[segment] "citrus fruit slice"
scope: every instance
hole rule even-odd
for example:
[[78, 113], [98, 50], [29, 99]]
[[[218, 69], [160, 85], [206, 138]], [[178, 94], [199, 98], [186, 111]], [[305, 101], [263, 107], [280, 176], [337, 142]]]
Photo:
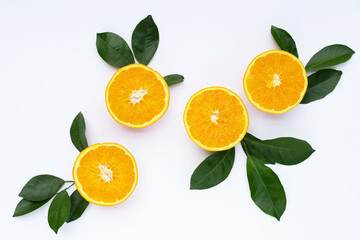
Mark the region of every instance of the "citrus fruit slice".
[[308, 83], [305, 68], [299, 59], [293, 55], [287, 52], [279, 50], [273, 50], [262, 53], [253, 59], [246, 71], [243, 83], [245, 92], [250, 102], [258, 109], [268, 113], [278, 114], [287, 112], [297, 106], [303, 98], [307, 89]]
[[138, 177], [135, 159], [127, 149], [120, 145], [115, 143], [103, 143], [101, 144], [95, 144], [83, 150], [77, 158], [73, 170], [73, 176], [75, 184], [79, 192], [87, 201], [98, 205], [107, 206], [111, 206], [119, 204], [126, 200], [133, 192], [136, 186]]
[[159, 73], [144, 65], [140, 64], [131, 64], [119, 69], [114, 75], [108, 84], [106, 90], [106, 105], [109, 112], [115, 121], [123, 125], [133, 128], [143, 128], [149, 126], [161, 118], [168, 109], [170, 96], [168, 86], [164, 79]]
[[187, 133], [192, 140], [201, 147], [210, 151], [220, 151], [230, 149], [239, 143], [243, 138], [247, 132], [249, 121], [247, 111], [240, 97], [228, 89], [221, 87], [208, 87], [197, 92], [191, 97], [186, 106], [184, 114], [184, 122]]

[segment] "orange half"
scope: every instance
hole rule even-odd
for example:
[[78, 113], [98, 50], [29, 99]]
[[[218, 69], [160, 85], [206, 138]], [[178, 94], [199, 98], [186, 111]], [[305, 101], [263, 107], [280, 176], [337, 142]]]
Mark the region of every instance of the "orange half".
[[168, 108], [170, 95], [167, 83], [159, 73], [144, 65], [140, 64], [131, 64], [119, 69], [114, 75], [108, 84], [106, 90], [106, 105], [109, 112], [113, 119], [119, 123], [128, 127], [135, 128], [144, 128], [154, 123], [164, 115]]
[[184, 122], [186, 130], [190, 138], [198, 145], [204, 149], [211, 151], [221, 151], [229, 149], [235, 146], [242, 140], [246, 133], [249, 125], [249, 120], [246, 108], [239, 96], [227, 89], [222, 87], [208, 87], [197, 92], [191, 97], [186, 106], [184, 114]]
[[128, 150], [119, 144], [113, 143], [94, 144], [83, 150], [77, 158], [73, 170], [73, 176], [75, 184], [79, 192], [87, 201], [98, 205], [107, 206], [111, 206], [119, 204], [126, 200], [133, 192], [137, 184], [138, 176], [136, 163], [134, 158]]
[[260, 110], [268, 113], [279, 114], [287, 112], [297, 106], [302, 100], [307, 90], [308, 82], [305, 68], [299, 59], [293, 55], [285, 51], [279, 50], [272, 50], [263, 53], [254, 58], [249, 65], [244, 76], [243, 84], [245, 92], [249, 100], [254, 106]]

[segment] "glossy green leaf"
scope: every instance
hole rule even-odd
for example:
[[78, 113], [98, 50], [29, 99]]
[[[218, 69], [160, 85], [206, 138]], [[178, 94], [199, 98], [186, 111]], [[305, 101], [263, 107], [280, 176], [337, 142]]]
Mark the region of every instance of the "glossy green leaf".
[[77, 189], [71, 195], [70, 197], [71, 201], [71, 208], [70, 213], [66, 221], [68, 223], [77, 219], [81, 216], [88, 206], [89, 204], [80, 194]]
[[258, 160], [266, 164], [269, 163], [274, 164], [275, 162], [280, 164], [287, 165], [295, 165], [304, 161], [315, 151], [310, 144], [303, 140], [298, 139], [289, 137], [283, 137], [274, 139], [266, 140], [261, 140], [247, 133], [243, 140], [242, 139], [242, 144], [246, 143], [247, 150], [249, 155], [253, 158]]
[[54, 196], [60, 188], [61, 188], [65, 181], [63, 179], [50, 175], [38, 175], [29, 180], [23, 188], [20, 193], [19, 196], [25, 198], [26, 200], [33, 201], [43, 201], [48, 199]]
[[235, 147], [225, 151], [216, 152], [207, 157], [200, 165], [196, 168], [191, 177], [191, 184], [190, 189], [205, 189], [213, 187], [217, 185], [226, 179], [230, 173], [234, 163], [235, 155]]
[[337, 85], [341, 77], [342, 73], [343, 72], [332, 69], [326, 69], [316, 72], [308, 77], [308, 87], [305, 95], [301, 103], [304, 104], [312, 102], [323, 98], [333, 91]]
[[327, 46], [322, 49], [313, 56], [309, 61], [305, 67], [307, 71], [314, 71], [339, 64], [345, 62], [351, 58], [351, 57], [355, 52], [350, 48], [344, 45], [339, 44], [335, 44], [333, 45]]
[[110, 32], [105, 32], [101, 33], [98, 33], [96, 42], [97, 50], [102, 59], [110, 65], [119, 68], [123, 67], [130, 64], [135, 63], [134, 58], [130, 48], [124, 39], [118, 35], [114, 33]]
[[[275, 163], [274, 159], [268, 157], [267, 151], [265, 151], [261, 148], [262, 146], [262, 140], [259, 139], [249, 133], [247, 133], [241, 142], [241, 145], [244, 147], [243, 145], [246, 143], [248, 153], [254, 158], [264, 163], [265, 164], [275, 164]], [[259, 146], [260, 144], [260, 148]]]
[[183, 82], [184, 81], [184, 77], [182, 75], [176, 74], [170, 74], [172, 75], [168, 75], [164, 77], [165, 80], [168, 85], [169, 86], [179, 83]]
[[275, 27], [276, 26], [271, 26], [271, 33], [276, 42], [281, 49], [290, 53], [298, 57], [298, 53], [295, 42], [289, 33], [283, 29]]
[[65, 189], [63, 190], [55, 196], [55, 197], [50, 205], [48, 213], [48, 220], [49, 226], [53, 229], [55, 233], [57, 233], [59, 228], [64, 224], [69, 215], [71, 207], [71, 201], [69, 196]]
[[31, 201], [24, 199], [22, 199], [18, 204], [13, 215], [13, 217], [21, 216], [29, 213], [39, 208], [49, 201], [51, 199], [49, 199], [42, 201], [37, 202]]
[[252, 199], [257, 206], [265, 213], [274, 217], [279, 221], [286, 207], [286, 197], [284, 189], [278, 177], [270, 168], [266, 166], [261, 162], [251, 156], [247, 150], [247, 146], [246, 143], [242, 143], [242, 146], [247, 156], [247, 173], [248, 181]]
[[279, 221], [286, 207], [286, 197], [284, 189], [278, 177], [270, 168], [266, 166], [262, 163], [249, 157], [248, 156], [247, 163], [247, 175], [252, 199], [257, 206], [264, 212], [274, 217]]
[[86, 126], [83, 114], [80, 112], [79, 112], [73, 121], [70, 129], [70, 133], [71, 139], [74, 145], [80, 152], [83, 150], [88, 147], [86, 136], [85, 137]]
[[158, 47], [159, 41], [159, 32], [157, 26], [153, 20], [151, 15], [149, 15], [139, 23], [134, 30], [132, 37], [132, 47], [135, 57], [139, 63], [146, 65], [150, 62], [154, 55]]

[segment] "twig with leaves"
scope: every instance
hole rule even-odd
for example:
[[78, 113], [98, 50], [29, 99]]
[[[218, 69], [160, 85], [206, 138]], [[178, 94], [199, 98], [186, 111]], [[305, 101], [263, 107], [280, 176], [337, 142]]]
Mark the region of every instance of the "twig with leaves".
[[[158, 28], [150, 14], [139, 23], [135, 28], [132, 35], [131, 43], [133, 53], [126, 41], [120, 36], [111, 32], [98, 33], [96, 43], [97, 50], [102, 59], [107, 63], [112, 66], [119, 68], [135, 63], [135, 59], [141, 64], [148, 65], [155, 54], [157, 50], [159, 42], [159, 33]], [[167, 82], [168, 86], [183, 82], [184, 78], [182, 75], [176, 74], [171, 74], [164, 77], [165, 81]]]
[[[68, 223], [78, 219], [83, 213], [85, 211], [89, 204], [76, 189], [69, 197], [67, 190], [74, 186], [74, 181], [66, 181], [58, 177], [51, 175], [44, 174], [33, 177], [29, 180], [22, 189], [19, 195], [22, 199], [16, 207], [13, 217], [21, 216], [29, 213], [39, 208], [52, 199], [53, 199], [49, 207], [48, 214], [48, 222], [50, 227], [57, 233], [60, 227], [66, 222]], [[71, 139], [74, 145], [80, 152], [88, 146], [85, 134], [86, 127], [84, 118], [81, 112], [73, 120], [70, 130]], [[67, 182], [71, 184], [63, 190], [59, 191]]]

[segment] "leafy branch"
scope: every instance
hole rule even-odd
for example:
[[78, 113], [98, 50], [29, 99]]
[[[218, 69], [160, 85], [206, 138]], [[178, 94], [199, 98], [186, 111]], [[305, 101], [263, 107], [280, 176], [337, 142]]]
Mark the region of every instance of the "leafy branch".
[[[247, 157], [247, 176], [252, 199], [257, 206], [264, 212], [274, 217], [279, 220], [286, 208], [286, 197], [285, 192], [278, 176], [268, 167], [264, 164], [270, 164], [295, 165], [300, 163], [307, 159], [315, 150], [306, 141], [289, 137], [285, 137], [267, 140], [262, 140], [255, 137], [248, 132], [240, 143]], [[209, 156], [197, 167], [192, 175], [190, 189], [207, 189], [216, 186], [227, 178], [232, 168], [235, 158], [235, 147], [228, 150], [214, 153]]]
[[[110, 65], [119, 68], [135, 63], [134, 56], [138, 63], [145, 65], [149, 64], [156, 52], [159, 44], [159, 33], [158, 28], [151, 15], [149, 15], [139, 22], [132, 33], [131, 48], [124, 39], [115, 33], [109, 32], [98, 33], [96, 43], [97, 50], [101, 58]], [[168, 86], [183, 82], [184, 77], [178, 74], [172, 74], [164, 77], [164, 80], [167, 82]]]
[[[32, 178], [26, 183], [19, 194], [22, 199], [17, 205], [13, 217], [21, 216], [29, 213], [39, 208], [52, 199], [48, 212], [48, 222], [50, 227], [57, 233], [60, 227], [66, 222], [68, 223], [77, 219], [81, 216], [88, 206], [90, 204], [75, 190], [69, 197], [67, 190], [74, 186], [74, 181], [67, 181], [55, 176], [45, 174], [43, 175], [39, 175]], [[84, 150], [88, 146], [85, 134], [86, 127], [84, 118], [81, 111], [73, 120], [70, 130], [71, 139], [75, 147], [80, 151]], [[72, 183], [67, 187], [60, 191], [65, 183]]]

